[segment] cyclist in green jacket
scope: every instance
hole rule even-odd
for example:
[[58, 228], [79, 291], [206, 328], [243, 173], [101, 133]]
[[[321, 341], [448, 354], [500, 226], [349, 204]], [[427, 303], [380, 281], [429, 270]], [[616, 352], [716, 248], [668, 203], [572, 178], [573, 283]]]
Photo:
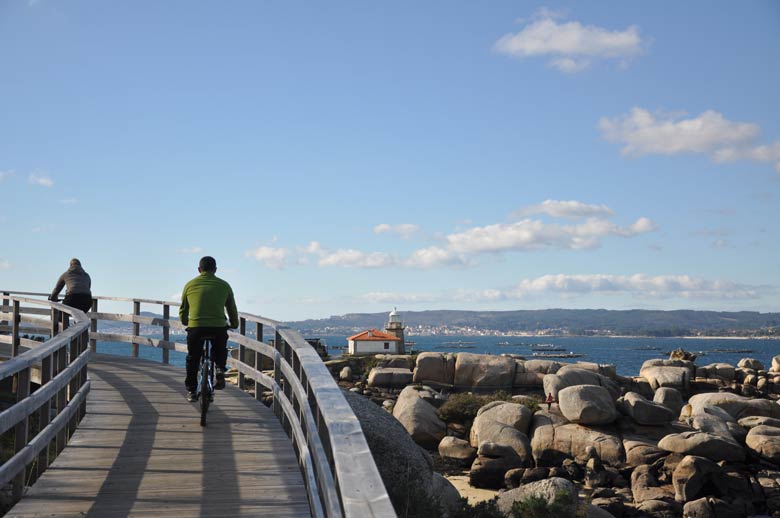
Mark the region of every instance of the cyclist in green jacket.
[[[188, 393], [187, 399], [194, 402], [197, 398], [197, 375], [205, 337], [211, 337], [213, 358], [216, 366], [216, 378], [215, 389], [223, 389], [225, 385], [225, 374], [227, 358], [227, 329], [239, 327], [239, 318], [233, 292], [229, 284], [215, 275], [217, 269], [215, 258], [206, 255], [200, 260], [198, 268], [199, 275], [187, 283], [183, 290], [179, 314], [181, 322], [187, 329], [187, 338], [188, 354], [186, 358], [186, 376], [185, 383]], [[225, 310], [230, 321], [226, 322]]]

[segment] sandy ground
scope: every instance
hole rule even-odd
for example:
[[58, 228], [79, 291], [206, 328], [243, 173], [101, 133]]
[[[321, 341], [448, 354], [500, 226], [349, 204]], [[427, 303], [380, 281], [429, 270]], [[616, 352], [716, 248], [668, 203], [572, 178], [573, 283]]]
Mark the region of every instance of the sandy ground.
[[448, 475], [444, 477], [453, 484], [459, 492], [461, 496], [467, 498], [469, 503], [473, 505], [479, 502], [491, 499], [498, 495], [498, 491], [474, 488], [469, 485], [468, 480], [468, 475]]

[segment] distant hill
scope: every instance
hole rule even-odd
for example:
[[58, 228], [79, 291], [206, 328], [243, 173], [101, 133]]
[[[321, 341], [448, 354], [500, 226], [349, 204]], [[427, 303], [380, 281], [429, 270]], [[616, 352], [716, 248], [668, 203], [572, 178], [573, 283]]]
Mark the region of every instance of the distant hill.
[[[725, 336], [780, 335], [780, 313], [695, 311], [691, 310], [659, 311], [653, 310], [546, 309], [542, 310], [480, 311], [440, 310], [404, 312], [402, 316], [407, 327], [419, 328], [423, 332], [436, 328], [439, 333], [445, 328], [452, 330], [470, 328], [483, 331], [517, 332], [541, 332], [580, 335], [680, 336], [700, 335]], [[326, 334], [346, 334], [356, 330], [384, 327], [388, 313], [378, 313], [356, 313], [322, 319], [288, 322], [290, 326], [298, 329], [305, 333]]]

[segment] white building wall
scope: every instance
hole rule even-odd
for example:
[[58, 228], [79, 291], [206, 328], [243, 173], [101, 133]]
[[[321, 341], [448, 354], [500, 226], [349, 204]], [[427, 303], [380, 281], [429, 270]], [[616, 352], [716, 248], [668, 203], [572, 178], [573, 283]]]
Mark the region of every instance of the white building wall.
[[388, 349], [384, 348], [385, 341], [362, 341], [348, 340], [348, 354], [398, 354], [399, 341], [388, 341], [389, 345]]

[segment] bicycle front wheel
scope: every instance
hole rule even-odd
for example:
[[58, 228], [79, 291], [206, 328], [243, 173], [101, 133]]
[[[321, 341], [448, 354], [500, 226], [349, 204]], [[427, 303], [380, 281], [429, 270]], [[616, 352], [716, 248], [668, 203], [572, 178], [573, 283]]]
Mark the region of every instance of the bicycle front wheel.
[[201, 426], [206, 426], [206, 417], [211, 397], [211, 389], [209, 381], [208, 362], [203, 362], [201, 373], [201, 392], [200, 397], [201, 417], [200, 422]]

